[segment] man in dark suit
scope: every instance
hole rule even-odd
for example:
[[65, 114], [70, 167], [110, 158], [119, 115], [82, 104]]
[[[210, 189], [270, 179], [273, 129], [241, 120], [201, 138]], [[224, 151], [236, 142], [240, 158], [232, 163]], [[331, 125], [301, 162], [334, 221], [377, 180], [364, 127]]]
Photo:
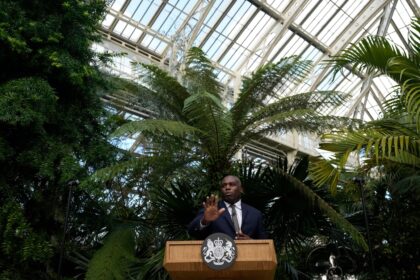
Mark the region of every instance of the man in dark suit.
[[223, 198], [219, 202], [217, 196], [212, 195], [203, 202], [203, 208], [196, 217], [190, 224], [188, 230], [190, 235], [198, 239], [204, 239], [209, 235], [218, 232], [228, 234], [231, 238], [240, 240], [249, 239], [266, 239], [267, 237], [263, 227], [262, 213], [251, 206], [241, 202], [242, 185], [238, 177], [230, 175], [223, 177], [220, 189]]

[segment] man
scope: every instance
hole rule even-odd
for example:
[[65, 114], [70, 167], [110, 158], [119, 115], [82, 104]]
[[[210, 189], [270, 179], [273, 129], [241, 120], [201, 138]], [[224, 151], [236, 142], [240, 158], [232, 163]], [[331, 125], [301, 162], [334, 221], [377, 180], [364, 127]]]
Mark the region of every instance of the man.
[[188, 230], [190, 235], [198, 239], [204, 239], [209, 235], [218, 232], [228, 234], [231, 238], [240, 240], [251, 239], [266, 239], [267, 237], [263, 227], [262, 215], [260, 211], [242, 202], [241, 201], [242, 186], [238, 177], [230, 175], [223, 177], [220, 189], [222, 196], [222, 201], [218, 201], [217, 196], [212, 195], [203, 202], [203, 208], [195, 219], [190, 224]]

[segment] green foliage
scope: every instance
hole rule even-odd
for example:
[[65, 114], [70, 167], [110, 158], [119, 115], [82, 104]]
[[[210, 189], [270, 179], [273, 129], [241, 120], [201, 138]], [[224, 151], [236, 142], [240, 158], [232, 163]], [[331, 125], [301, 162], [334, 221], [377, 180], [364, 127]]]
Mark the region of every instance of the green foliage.
[[360, 232], [350, 223], [346, 216], [346, 212], [339, 208], [337, 204], [341, 200], [337, 197], [333, 198], [326, 192], [314, 186], [312, 181], [308, 180], [308, 157], [298, 158], [290, 166], [286, 157], [280, 157], [277, 163], [270, 166], [253, 162], [243, 163], [239, 166], [240, 177], [245, 189], [243, 200], [264, 212], [266, 228], [269, 233], [269, 237], [274, 240], [279, 263], [275, 279], [298, 279], [299, 274], [309, 274], [313, 272], [305, 263], [308, 253], [317, 246], [329, 244], [338, 244], [360, 250], [360, 254], [364, 254], [367, 244]]
[[114, 132], [114, 136], [129, 135], [133, 135], [137, 133], [142, 133], [147, 132], [154, 135], [161, 134], [168, 134], [175, 137], [182, 137], [182, 136], [195, 133], [200, 132], [197, 128], [175, 121], [161, 120], [148, 119], [146, 120], [138, 121], [134, 121], [130, 122], [119, 128]]
[[[320, 115], [320, 108], [329, 108], [339, 105], [347, 98], [338, 92], [313, 92], [278, 98], [278, 93], [281, 88], [302, 81], [310, 71], [311, 62], [301, 60], [297, 57], [286, 58], [276, 63], [265, 66], [245, 79], [237, 100], [229, 109], [222, 101], [223, 89], [214, 74], [214, 67], [199, 48], [193, 48], [189, 51], [185, 66], [180, 69], [180, 81], [163, 70], [153, 65], [133, 65], [139, 76], [138, 86], [123, 80], [115, 82], [125, 91], [129, 91], [131, 96], [137, 96], [139, 102], [151, 111], [150, 118], [128, 122], [122, 125], [115, 131], [114, 136], [129, 136], [135, 138], [138, 146], [136, 159], [114, 165], [96, 172], [92, 179], [106, 181], [113, 185], [123, 188], [127, 181], [137, 178], [141, 185], [137, 190], [131, 189], [131, 193], [141, 193], [139, 200], [144, 202], [141, 214], [149, 224], [147, 228], [137, 229], [142, 231], [142, 237], [136, 241], [144, 244], [137, 251], [141, 262], [140, 267], [131, 269], [130, 275], [139, 279], [164, 279], [168, 277], [162, 269], [162, 252], [165, 241], [169, 239], [186, 239], [186, 226], [193, 219], [195, 210], [201, 207], [201, 199], [211, 192], [217, 191], [222, 174], [232, 172], [233, 156], [250, 140], [258, 140], [268, 134], [283, 133], [294, 130], [306, 132], [329, 131], [337, 127], [353, 125], [351, 120], [332, 116], [327, 117]], [[303, 196], [313, 198], [305, 200], [305, 204], [315, 203], [351, 234], [360, 244], [364, 244], [362, 239], [357, 239], [357, 232], [343, 219], [312, 192], [307, 190], [304, 185], [285, 174], [288, 179], [287, 184], [294, 184], [295, 189], [302, 191]], [[119, 172], [123, 177], [119, 185], [112, 177]], [[263, 207], [270, 207], [269, 201]], [[278, 209], [271, 210], [275, 213]]]
[[170, 279], [168, 273], [163, 268], [164, 249], [162, 248], [150, 257], [141, 259], [140, 262], [140, 266], [138, 268], [132, 269], [131, 274], [136, 276], [139, 280], [153, 279], [160, 280], [166, 280]]
[[0, 87], [0, 94], [2, 97], [0, 100], [0, 122], [7, 123], [12, 126], [18, 126], [23, 127], [34, 126], [42, 129], [42, 125], [52, 116], [57, 99], [52, 88], [46, 81], [35, 78], [21, 78], [5, 84]]
[[[101, 38], [96, 29], [105, 11], [105, 1], [62, 1], [12, 1], [0, 0], [0, 63], [5, 71], [0, 71], [0, 212], [0, 235], [1, 240], [0, 277], [18, 279], [48, 279], [57, 278], [57, 265], [62, 237], [66, 203], [70, 181], [83, 180], [96, 169], [110, 164], [119, 152], [107, 142], [107, 136], [113, 128], [113, 120], [109, 121], [99, 98], [98, 89], [105, 86], [97, 65], [107, 61], [107, 55], [96, 55], [90, 46]], [[68, 247], [83, 245], [89, 251], [95, 243], [91, 241], [97, 230], [92, 227], [102, 228], [108, 221], [105, 215], [95, 216], [102, 211], [105, 203], [92, 201], [92, 197], [81, 189], [73, 188], [72, 206], [74, 222], [79, 227], [68, 229], [70, 238], [66, 243]], [[90, 188], [103, 188], [99, 183]], [[72, 274], [70, 266], [66, 272]]]
[[[171, 183], [171, 187], [158, 189], [153, 190], [152, 203], [156, 212], [154, 222], [159, 225], [162, 230], [166, 233], [167, 238], [175, 240], [184, 240], [188, 238], [187, 229], [186, 227], [195, 216], [195, 209], [201, 206], [196, 199], [194, 199], [192, 190], [206, 189], [202, 186], [196, 186], [180, 182], [178, 183]], [[208, 193], [198, 193], [200, 198]]]
[[368, 200], [368, 204], [369, 224], [372, 242], [372, 247], [376, 271], [379, 278], [402, 279], [415, 279], [419, 278], [418, 261], [420, 254], [420, 250], [418, 246], [412, 246], [415, 244], [420, 244], [420, 239], [418, 235], [418, 229], [420, 222], [419, 216], [420, 212], [420, 197], [418, 191], [418, 177], [416, 187], [408, 185], [407, 177], [416, 182], [410, 170], [403, 168], [398, 168], [377, 180], [369, 180], [365, 186]]
[[201, 50], [193, 47], [189, 52], [180, 82], [169, 74], [155, 66], [149, 65], [135, 65], [141, 81], [146, 87], [139, 86], [137, 94], [139, 98], [149, 100], [153, 108], [159, 108], [152, 117], [154, 120], [141, 120], [122, 125], [117, 131], [117, 135], [134, 135], [140, 143], [144, 143], [144, 138], [152, 139], [148, 145], [144, 145], [146, 154], [148, 149], [164, 151], [169, 147], [162, 141], [156, 141], [158, 136], [166, 135], [177, 138], [185, 144], [182, 149], [198, 156], [201, 164], [211, 180], [229, 171], [233, 157], [244, 144], [252, 140], [257, 140], [269, 134], [282, 133], [294, 130], [302, 132], [313, 132], [328, 131], [337, 127], [353, 125], [351, 120], [335, 117], [325, 117], [320, 114], [319, 108], [335, 107], [344, 101], [346, 97], [336, 92], [313, 92], [278, 98], [278, 91], [282, 88], [302, 81], [310, 71], [311, 63], [295, 57], [285, 58], [276, 63], [266, 65], [245, 79], [237, 100], [229, 110], [221, 101], [222, 89], [214, 74], [214, 68]]
[[333, 59], [336, 71], [340, 71], [346, 64], [352, 64], [353, 70], [385, 75], [398, 82], [397, 97], [385, 103], [385, 111], [382, 118], [367, 123], [355, 131], [346, 129], [323, 135], [320, 148], [333, 152], [335, 155], [332, 161], [336, 170], [332, 172], [330, 168], [325, 168], [328, 164], [316, 163], [312, 169], [314, 178], [318, 181], [318, 185], [329, 182], [333, 191], [339, 182], [339, 174], [345, 170], [345, 166], [351, 156], [361, 156], [367, 159], [361, 163], [366, 172], [370, 170], [383, 165], [391, 170], [397, 166], [402, 165], [419, 170], [420, 164], [420, 143], [419, 139], [420, 113], [419, 101], [420, 95], [419, 79], [420, 75], [420, 55], [418, 51], [418, 39], [420, 35], [419, 18], [413, 20], [410, 41], [410, 49], [408, 54], [382, 37], [368, 37]]
[[222, 89], [222, 85], [217, 82], [216, 78], [215, 69], [210, 60], [207, 58], [202, 50], [196, 47], [192, 47], [189, 51], [187, 55], [187, 60], [185, 72], [185, 85], [188, 90], [190, 94], [205, 92], [209, 93], [215, 96], [215, 97], [219, 97], [219, 94]]
[[[333, 153], [331, 160], [318, 159], [310, 166], [311, 176], [320, 188], [325, 184], [334, 192], [344, 188], [347, 193], [353, 192], [353, 204], [361, 199], [360, 189], [354, 192], [354, 183], [350, 178], [356, 176], [365, 178], [366, 183], [362, 186], [366, 197], [367, 211], [376, 276], [382, 279], [418, 279], [418, 264], [414, 261], [420, 254], [418, 247], [412, 244], [419, 244], [418, 234], [415, 229], [419, 227], [419, 201], [420, 142], [419, 138], [420, 62], [419, 42], [420, 30], [419, 18], [412, 20], [409, 48], [405, 51], [381, 37], [368, 37], [333, 59], [336, 71], [340, 71], [346, 65], [351, 64], [354, 71], [363, 71], [375, 75], [385, 75], [397, 82], [396, 97], [384, 103], [385, 112], [381, 118], [367, 123], [355, 130], [342, 130], [323, 135], [320, 147]], [[362, 219], [355, 213], [353, 223], [365, 227]], [[354, 162], [349, 169], [348, 162]], [[371, 261], [364, 257], [361, 261]]]
[[24, 261], [44, 261], [51, 257], [52, 253], [52, 249], [48, 242], [44, 240], [46, 238], [34, 232], [25, 217], [21, 207], [17, 203], [9, 202], [1, 207], [1, 226], [2, 224], [1, 248], [3, 258], [7, 259], [11, 259], [15, 261], [23, 260]]
[[134, 255], [134, 233], [132, 229], [128, 228], [121, 228], [113, 231], [107, 238], [102, 248], [98, 250], [90, 261], [87, 273], [86, 274], [86, 279], [101, 279], [105, 280], [108, 279], [113, 280], [126, 279], [126, 276], [131, 263], [136, 262]]

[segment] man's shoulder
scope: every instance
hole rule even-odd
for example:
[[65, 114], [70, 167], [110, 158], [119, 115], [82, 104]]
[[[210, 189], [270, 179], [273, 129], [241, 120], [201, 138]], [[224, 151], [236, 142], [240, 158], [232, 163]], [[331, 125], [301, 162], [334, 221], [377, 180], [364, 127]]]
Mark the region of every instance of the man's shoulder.
[[242, 208], [247, 210], [248, 211], [249, 211], [261, 214], [261, 211], [254, 207], [250, 205], [243, 202], [242, 203]]

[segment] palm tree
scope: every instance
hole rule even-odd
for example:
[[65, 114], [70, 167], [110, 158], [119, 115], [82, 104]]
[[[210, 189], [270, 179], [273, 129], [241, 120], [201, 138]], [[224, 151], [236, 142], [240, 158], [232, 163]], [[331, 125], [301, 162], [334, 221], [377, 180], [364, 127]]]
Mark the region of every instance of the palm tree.
[[[94, 179], [111, 180], [118, 171], [135, 172], [147, 190], [146, 198], [151, 200], [148, 217], [150, 234], [144, 239], [158, 248], [152, 252], [148, 250], [138, 256], [142, 259], [142, 270], [133, 272], [143, 279], [166, 277], [161, 266], [161, 261], [163, 241], [168, 239], [187, 238], [185, 225], [194, 215], [194, 209], [198, 209], [202, 197], [218, 188], [217, 180], [231, 169], [234, 155], [250, 140], [258, 140], [266, 135], [278, 132], [283, 133], [294, 129], [303, 132], [319, 132], [349, 124], [349, 119], [321, 116], [320, 108], [336, 106], [344, 100], [343, 96], [335, 92], [319, 92], [305, 93], [279, 98], [277, 95], [278, 89], [301, 82], [310, 71], [310, 62], [301, 60], [297, 57], [285, 58], [274, 64], [266, 65], [244, 80], [236, 102], [229, 108], [222, 102], [223, 88], [217, 80], [213, 66], [200, 49], [194, 48], [189, 51], [181, 81], [178, 80], [156, 66], [140, 64], [136, 68], [141, 78], [138, 84], [134, 85], [127, 81], [118, 80], [119, 85], [131, 92], [135, 90], [140, 102], [151, 111], [150, 118], [125, 123], [115, 132], [116, 136], [135, 136], [142, 147], [142, 152], [136, 159], [113, 166], [96, 173]], [[334, 211], [321, 203], [321, 199], [313, 201], [332, 216], [339, 217]], [[334, 220], [347, 226], [343, 218]], [[109, 256], [103, 253], [97, 256]], [[305, 187], [298, 184], [301, 189]]]
[[[366, 179], [364, 187], [359, 186], [359, 195], [366, 206], [365, 215], [365, 227], [372, 229], [371, 247], [371, 266], [381, 267], [380, 276], [384, 278], [400, 277], [405, 274], [409, 278], [416, 278], [414, 266], [407, 256], [418, 255], [418, 250], [407, 244], [413, 244], [413, 229], [418, 227], [418, 219], [412, 219], [413, 213], [418, 213], [418, 204], [420, 189], [420, 121], [420, 18], [412, 20], [408, 49], [405, 51], [382, 37], [368, 37], [333, 59], [336, 71], [340, 71], [345, 65], [351, 64], [354, 71], [364, 71], [373, 75], [386, 75], [398, 83], [395, 91], [396, 97], [386, 102], [384, 106], [385, 110], [382, 118], [366, 123], [358, 130], [346, 130], [324, 135], [320, 147], [335, 154], [330, 161], [318, 160], [310, 167], [312, 177], [318, 185], [329, 184], [332, 191], [336, 190], [338, 184], [345, 188], [351, 185], [349, 177], [360, 174]], [[354, 169], [347, 168], [348, 159], [353, 156], [359, 159], [358, 166]], [[402, 267], [396, 271], [389, 271], [388, 267]], [[405, 265], [400, 266], [401, 259], [404, 259]], [[367, 192], [368, 196], [366, 200], [362, 199]], [[366, 214], [371, 214], [369, 220]], [[399, 252], [404, 252], [404, 258]]]
[[145, 153], [153, 151], [153, 155], [162, 154], [169, 146], [162, 147], [168, 138], [177, 139], [180, 144], [176, 157], [180, 155], [179, 151], [185, 151], [191, 160], [183, 165], [199, 162], [209, 179], [220, 178], [222, 174], [229, 172], [234, 155], [250, 140], [259, 140], [268, 134], [283, 133], [295, 130], [299, 132], [322, 132], [351, 124], [348, 119], [333, 116], [327, 117], [320, 114], [321, 109], [336, 106], [344, 100], [343, 96], [335, 92], [309, 92], [278, 98], [278, 90], [300, 82], [306, 77], [311, 66], [309, 61], [301, 60], [297, 57], [285, 58], [276, 63], [263, 66], [249, 77], [244, 79], [237, 99], [229, 109], [222, 101], [223, 89], [215, 75], [215, 69], [199, 48], [193, 48], [189, 51], [181, 82], [156, 66], [140, 64], [135, 66], [141, 75], [141, 83], [147, 86], [138, 86], [138, 94], [154, 112], [153, 118], [130, 122], [123, 125], [116, 131], [115, 136], [138, 135], [143, 145]]
[[420, 19], [413, 19], [409, 41], [409, 48], [406, 52], [382, 37], [367, 37], [338, 56], [332, 59], [336, 71], [340, 71], [345, 66], [351, 64], [354, 71], [365, 71], [370, 74], [377, 75], [386, 75], [394, 80], [397, 84], [396, 97], [384, 103], [385, 111], [381, 119], [366, 123], [358, 130], [344, 130], [324, 135], [319, 148], [333, 152], [335, 155], [331, 161], [319, 160], [312, 165], [311, 172], [318, 185], [329, 183], [333, 191], [334, 190], [350, 156], [355, 154], [366, 158], [362, 167], [365, 172], [375, 169], [395, 170], [401, 168], [412, 170], [411, 175], [405, 180], [419, 183], [420, 153], [420, 140], [419, 136], [420, 124]]
[[[286, 157], [280, 157], [277, 163], [272, 165], [262, 165], [251, 162], [240, 164], [240, 177], [246, 188], [243, 200], [263, 211], [266, 221], [266, 229], [274, 240], [279, 262], [278, 273], [286, 273], [294, 279], [305, 279], [306, 274], [310, 273], [305, 265], [305, 260], [309, 251], [322, 245], [335, 244], [356, 248], [355, 244], [361, 245], [362, 250], [368, 248], [363, 237], [348, 220], [343, 217], [343, 212], [336, 210], [340, 200], [337, 196], [333, 197], [323, 189], [315, 187], [312, 181], [308, 179], [309, 156], [304, 156], [295, 159], [293, 163], [289, 165]], [[348, 235], [344, 234], [339, 228], [343, 229]]]

